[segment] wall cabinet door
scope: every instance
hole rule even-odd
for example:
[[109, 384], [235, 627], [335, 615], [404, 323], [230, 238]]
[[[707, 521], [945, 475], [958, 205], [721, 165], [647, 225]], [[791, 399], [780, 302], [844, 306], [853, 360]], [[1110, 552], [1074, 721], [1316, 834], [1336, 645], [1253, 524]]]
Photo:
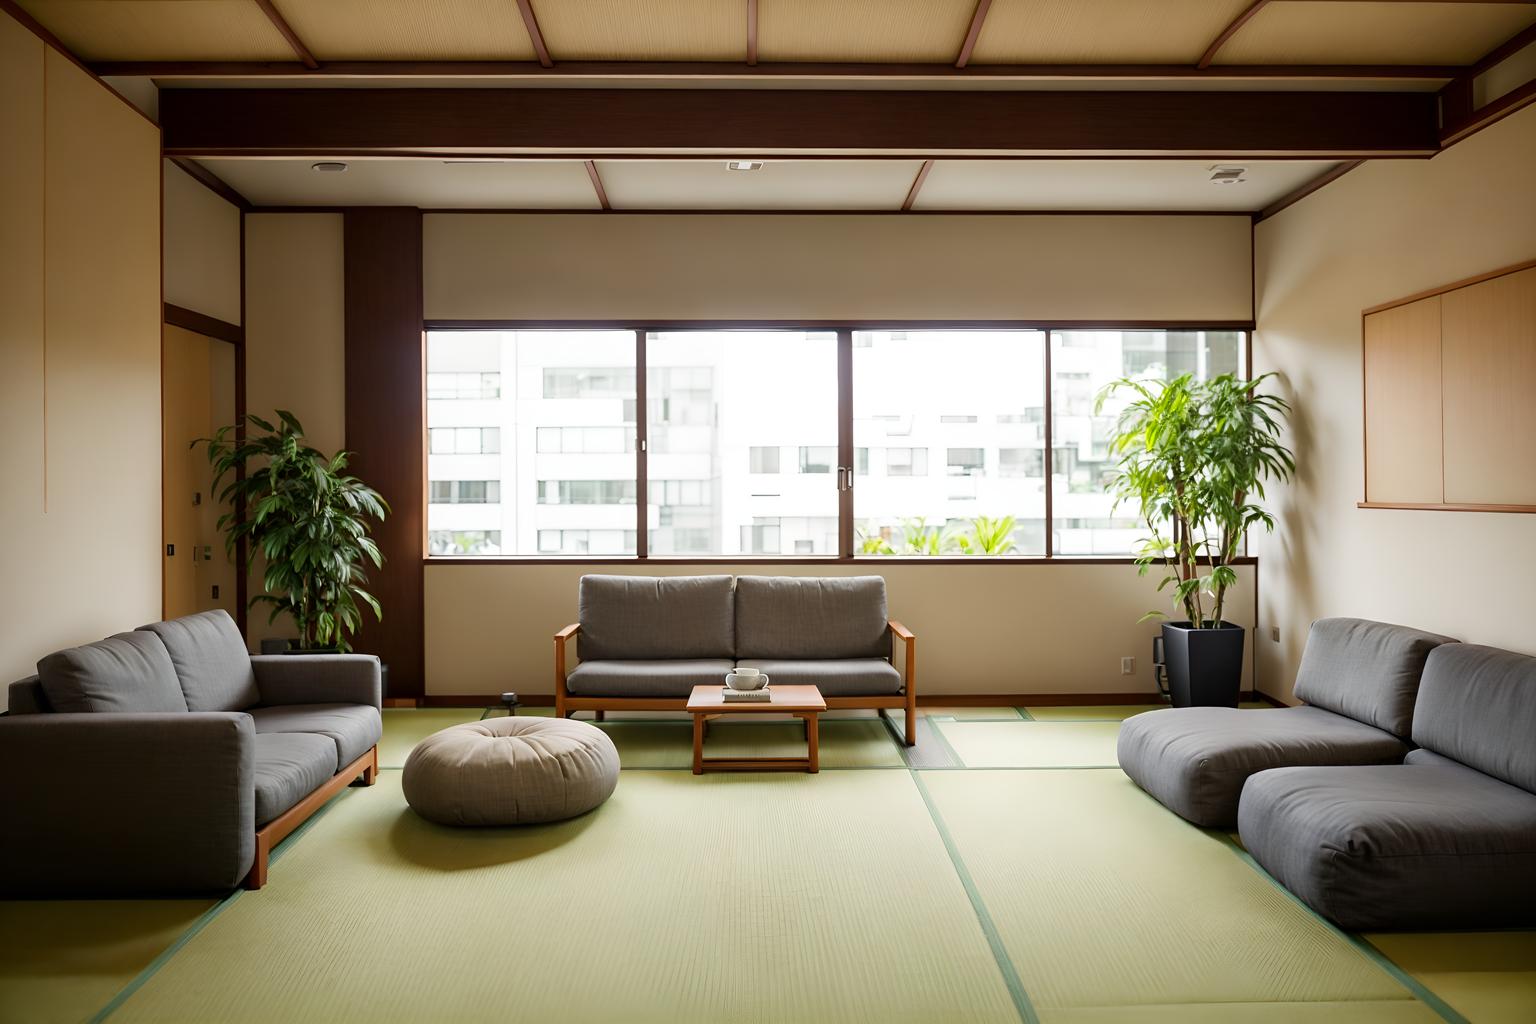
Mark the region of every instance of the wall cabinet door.
[[1364, 375], [1366, 422], [1366, 501], [1379, 503], [1438, 504], [1445, 500], [1442, 475], [1441, 365], [1441, 295], [1431, 297], [1364, 316]]

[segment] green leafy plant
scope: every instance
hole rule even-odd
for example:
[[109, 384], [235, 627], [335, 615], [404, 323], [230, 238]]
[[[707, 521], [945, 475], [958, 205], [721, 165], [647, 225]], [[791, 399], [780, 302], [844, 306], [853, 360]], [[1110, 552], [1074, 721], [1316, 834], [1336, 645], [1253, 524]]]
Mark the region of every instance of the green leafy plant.
[[1012, 536], [1016, 523], [1015, 517], [1010, 515], [998, 518], [983, 516], [977, 517], [972, 520], [970, 533], [956, 538], [960, 550], [967, 555], [996, 556], [1005, 555], [1014, 551], [1016, 546]]
[[232, 509], [217, 521], [232, 558], [245, 540], [249, 574], [258, 555], [264, 558], [263, 593], [252, 598], [250, 606], [270, 605], [269, 623], [286, 611], [299, 629], [299, 649], [333, 648], [350, 651], [348, 637], [361, 626], [360, 606], [365, 605], [381, 619], [379, 603], [364, 588], [367, 563], [380, 568], [384, 559], [369, 534], [373, 520], [384, 520], [389, 507], [377, 492], [346, 472], [349, 452], [327, 456], [307, 443], [301, 423], [290, 412], [278, 410], [279, 425], [253, 415], [245, 417], [251, 428], [243, 436], [237, 425], [222, 427], [211, 437], [192, 442], [206, 445], [216, 491], [228, 476], [233, 478], [218, 495]]
[[[1114, 395], [1128, 391], [1133, 398], [1120, 414], [1109, 449], [1121, 457], [1112, 485], [1117, 504], [1136, 504], [1150, 534], [1135, 559], [1143, 576], [1156, 564], [1166, 572], [1157, 589], [1173, 588], [1173, 598], [1194, 628], [1212, 628], [1220, 624], [1227, 590], [1238, 581], [1232, 566], [1246, 530], [1257, 525], [1273, 531], [1274, 518], [1257, 503], [1264, 498], [1264, 482], [1269, 479], [1288, 480], [1295, 472], [1294, 454], [1279, 441], [1291, 407], [1282, 399], [1259, 390], [1272, 373], [1245, 382], [1228, 373], [1202, 383], [1187, 373], [1170, 381], [1127, 379], [1112, 382], [1098, 396], [1096, 412]], [[1143, 620], [1163, 614], [1151, 611]]]

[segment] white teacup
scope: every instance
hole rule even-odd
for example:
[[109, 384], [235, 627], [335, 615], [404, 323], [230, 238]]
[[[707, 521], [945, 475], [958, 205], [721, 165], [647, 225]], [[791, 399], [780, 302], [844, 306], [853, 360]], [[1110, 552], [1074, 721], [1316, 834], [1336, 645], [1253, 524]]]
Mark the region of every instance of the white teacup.
[[726, 679], [726, 685], [732, 689], [739, 690], [757, 690], [767, 685], [769, 681], [769, 676], [756, 669], [740, 667], [727, 674]]

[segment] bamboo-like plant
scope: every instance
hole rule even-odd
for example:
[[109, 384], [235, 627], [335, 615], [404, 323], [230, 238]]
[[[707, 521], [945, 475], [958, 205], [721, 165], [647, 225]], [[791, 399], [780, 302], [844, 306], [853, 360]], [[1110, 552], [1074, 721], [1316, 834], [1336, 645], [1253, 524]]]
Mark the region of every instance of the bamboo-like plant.
[[[1112, 485], [1117, 505], [1136, 504], [1149, 532], [1135, 559], [1143, 576], [1156, 564], [1165, 572], [1158, 591], [1172, 586], [1174, 600], [1194, 629], [1219, 626], [1227, 590], [1238, 581], [1232, 565], [1247, 530], [1258, 525], [1272, 532], [1275, 519], [1257, 503], [1264, 498], [1264, 482], [1269, 479], [1288, 480], [1295, 471], [1294, 454], [1279, 441], [1291, 407], [1281, 398], [1259, 390], [1272, 373], [1245, 382], [1228, 373], [1202, 383], [1186, 373], [1170, 381], [1125, 378], [1111, 383], [1098, 396], [1096, 411], [1113, 395], [1128, 390], [1135, 397], [1120, 413], [1110, 450], [1122, 457]], [[1142, 620], [1163, 615], [1154, 610]]]
[[329, 457], [307, 443], [301, 423], [289, 412], [278, 410], [279, 426], [252, 414], [246, 417], [251, 429], [242, 437], [236, 425], [222, 427], [211, 437], [192, 442], [206, 445], [215, 490], [233, 475], [218, 497], [232, 509], [217, 520], [232, 558], [244, 539], [248, 556], [244, 571], [250, 572], [258, 555], [264, 558], [263, 593], [252, 598], [249, 606], [270, 605], [269, 623], [287, 611], [299, 630], [299, 649], [332, 648], [349, 651], [348, 637], [361, 626], [360, 605], [366, 605], [378, 619], [382, 617], [378, 601], [364, 589], [367, 562], [381, 568], [384, 557], [369, 535], [372, 520], [384, 520], [389, 508], [381, 495], [345, 471], [350, 453], [343, 451]]
[[958, 547], [965, 555], [1000, 556], [1013, 552], [1016, 546], [1012, 536], [1016, 523], [1016, 518], [1010, 515], [1001, 517], [978, 516], [972, 520], [970, 533], [960, 536], [957, 540]]

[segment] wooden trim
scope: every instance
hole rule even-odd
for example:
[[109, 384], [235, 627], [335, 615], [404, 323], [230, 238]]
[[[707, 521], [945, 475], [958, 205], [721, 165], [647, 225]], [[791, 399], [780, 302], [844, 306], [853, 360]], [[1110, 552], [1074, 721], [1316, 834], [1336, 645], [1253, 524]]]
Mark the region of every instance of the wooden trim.
[[1257, 223], [1272, 217], [1295, 203], [1317, 191], [1363, 164], [1363, 160], [1344, 161], [1317, 176], [1269, 205], [1254, 215], [1254, 222]]
[[635, 330], [636, 400], [635, 444], [636, 472], [636, 556], [643, 559], [649, 557], [649, 522], [648, 518], [649, 498], [649, 417], [647, 367], [647, 331]]
[[1446, 127], [1442, 134], [1441, 141], [1442, 148], [1449, 148], [1536, 101], [1536, 79], [1532, 79], [1523, 85], [1472, 111], [1469, 119]]
[[425, 330], [634, 330], [657, 331], [690, 330], [786, 330], [829, 331], [844, 328], [855, 330], [1132, 330], [1143, 329], [1177, 331], [1248, 331], [1254, 328], [1253, 320], [1118, 320], [1114, 319], [1072, 320], [1027, 320], [1005, 319], [950, 320], [900, 319], [831, 320], [811, 317], [807, 319], [679, 320], [605, 320], [431, 319], [425, 321]]
[[1533, 23], [1503, 42], [1466, 69], [1462, 77], [1476, 78], [1502, 63], [1536, 41], [1536, 23]]
[[1435, 296], [1440, 295], [1489, 280], [1536, 267], [1536, 258], [1486, 272], [1374, 306], [1363, 310], [1361, 316], [1366, 316]]
[[992, 0], [978, 0], [968, 29], [955, 63], [956, 69], [964, 69], [968, 65], [984, 25]]
[[837, 331], [837, 410], [838, 472], [847, 471], [846, 481], [840, 477], [838, 481], [839, 526], [838, 531], [838, 556], [840, 560], [852, 560], [856, 554], [855, 503], [858, 480], [853, 410], [853, 354], [852, 329], [842, 328]]
[[1235, 34], [1268, 4], [1270, 0], [1255, 0], [1251, 5], [1239, 14], [1223, 29], [1202, 54], [1195, 66], [1201, 70], [1209, 68], [1218, 52]]
[[1055, 562], [1054, 515], [1054, 457], [1053, 358], [1054, 330], [1048, 328], [1044, 332], [1043, 370], [1044, 374], [1043, 439], [1044, 509], [1045, 523], [1044, 558]]
[[[242, 343], [235, 348], [235, 438], [244, 440], [247, 412], [247, 365], [243, 323], [247, 319], [246, 256], [246, 211], [239, 213], [239, 308], [241, 320]], [[247, 563], [247, 539], [243, 536], [237, 540], [235, 552], [236, 572], [236, 604], [235, 621], [242, 637], [248, 636], [249, 567]], [[236, 500], [234, 511], [238, 522], [244, 518], [246, 508], [244, 496]], [[242, 462], [236, 466], [235, 474], [237, 482], [245, 480], [245, 468]]]
[[530, 0], [517, 0], [518, 9], [535, 51], [540, 67], [546, 69], [552, 68], [554, 64], [538, 23]]
[[598, 199], [601, 210], [608, 211], [612, 209], [602, 181], [594, 160], [589, 159], [584, 162], [584, 167]]
[[205, 336], [240, 346], [244, 345], [244, 332], [241, 326], [183, 307], [169, 303], [163, 303], [163, 319], [165, 323]]
[[1387, 509], [1462, 512], [1513, 513], [1536, 513], [1536, 505], [1529, 505], [1442, 503], [1399, 503], [1362, 501], [1357, 503], [1357, 509]]
[[756, 67], [758, 63], [758, 47], [759, 5], [758, 0], [747, 0], [746, 11], [746, 64], [750, 67]]
[[307, 820], [334, 796], [360, 777], [364, 785], [371, 786], [376, 782], [378, 769], [378, 753], [376, 744], [284, 813], [255, 832], [256, 851], [253, 863], [243, 883], [244, 888], [253, 890], [262, 888], [267, 881], [269, 856], [272, 849]]
[[255, 0], [257, 5], [285, 40], [307, 70], [317, 70], [320, 64], [270, 0]]
[[[935, 557], [913, 556], [855, 556], [849, 559], [830, 555], [813, 557], [795, 556], [707, 556], [685, 557], [587, 556], [574, 555], [563, 557], [519, 557], [495, 556], [473, 557], [426, 556], [423, 561], [426, 566], [564, 566], [685, 565], [821, 566], [829, 568], [852, 565], [868, 567], [891, 566], [1023, 566], [1046, 565], [1105, 566], [1138, 564], [1132, 556], [947, 556]], [[1235, 566], [1257, 565], [1257, 556], [1241, 556], [1226, 563]]]
[[901, 206], [902, 212], [911, 212], [922, 187], [931, 171], [934, 163], [932, 159], [924, 160]]
[[239, 192], [198, 161], [189, 157], [166, 157], [180, 169], [214, 193], [244, 212], [252, 211], [252, 204]]

